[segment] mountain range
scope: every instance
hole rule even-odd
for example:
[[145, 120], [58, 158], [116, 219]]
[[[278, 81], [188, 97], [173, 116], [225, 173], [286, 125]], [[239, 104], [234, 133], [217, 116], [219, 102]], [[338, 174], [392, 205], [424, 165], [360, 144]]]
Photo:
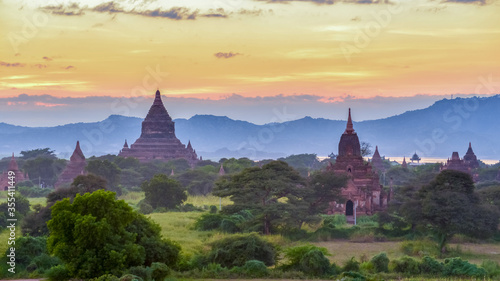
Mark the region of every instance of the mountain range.
[[[354, 122], [354, 127], [361, 141], [377, 146], [381, 155], [396, 157], [410, 156], [416, 152], [422, 157], [430, 157], [445, 158], [450, 157], [453, 151], [458, 151], [462, 157], [471, 142], [478, 159], [500, 159], [500, 95], [495, 96], [447, 99], [438, 101], [428, 108], [411, 111], [384, 119]], [[346, 121], [306, 117], [297, 120], [259, 125], [222, 116], [204, 115], [196, 115], [188, 119], [175, 119], [177, 137], [185, 144], [190, 140], [193, 147], [201, 157], [217, 160], [223, 157], [248, 157], [253, 159], [274, 158], [295, 154], [312, 153], [322, 156], [337, 152], [339, 139], [345, 129]], [[59, 157], [69, 158], [78, 139], [86, 156], [118, 153], [126, 140], [131, 144], [140, 136], [142, 118], [112, 115], [103, 121], [90, 123], [77, 123], [51, 127], [26, 127], [0, 123], [0, 155], [5, 156], [25, 150], [48, 147], [56, 151]], [[356, 108], [352, 108], [352, 118], [356, 121]]]

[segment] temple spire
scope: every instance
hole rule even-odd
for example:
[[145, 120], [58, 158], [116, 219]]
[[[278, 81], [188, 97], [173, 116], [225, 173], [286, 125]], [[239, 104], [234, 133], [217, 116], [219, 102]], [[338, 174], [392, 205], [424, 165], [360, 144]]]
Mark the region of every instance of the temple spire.
[[222, 165], [221, 163], [219, 171], [219, 176], [221, 176], [225, 175], [225, 171], [223, 167], [223, 163]]
[[405, 159], [405, 156], [402, 163], [402, 167], [405, 168], [407, 168], [407, 163]]
[[19, 170], [18, 165], [15, 159], [14, 154], [15, 153], [12, 153], [11, 162], [10, 160], [9, 167], [9, 171], [15, 171], [17, 172]]
[[126, 139], [125, 138], [125, 142], [123, 147], [125, 148], [129, 148], [128, 144]]
[[353, 134], [354, 132], [352, 120], [351, 115], [351, 110], [349, 107], [349, 111], [347, 124], [345, 132], [345, 134]]

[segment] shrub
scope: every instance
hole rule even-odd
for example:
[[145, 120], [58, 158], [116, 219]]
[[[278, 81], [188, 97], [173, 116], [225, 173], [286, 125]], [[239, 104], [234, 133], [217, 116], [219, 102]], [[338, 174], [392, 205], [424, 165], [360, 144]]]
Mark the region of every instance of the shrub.
[[305, 254], [300, 260], [300, 270], [308, 275], [317, 276], [322, 276], [326, 274], [330, 273], [330, 263], [328, 259], [320, 249], [312, 249]]
[[107, 274], [103, 275], [97, 278], [91, 280], [98, 281], [117, 281], [121, 280], [117, 277], [111, 274]]
[[360, 263], [354, 258], [356, 257], [353, 257], [344, 263], [344, 268], [343, 266], [342, 271], [347, 272], [352, 271], [356, 271], [356, 272], [360, 270]]
[[256, 233], [249, 234], [239, 234], [211, 243], [212, 249], [208, 255], [208, 260], [229, 268], [236, 266], [243, 266], [248, 260], [257, 260], [262, 261], [265, 265], [270, 266], [275, 264], [277, 253], [275, 246], [259, 237]]
[[126, 274], [122, 276], [119, 280], [120, 281], [144, 281], [141, 277], [133, 275], [134, 274]]
[[479, 277], [483, 277], [487, 275], [486, 270], [468, 262], [469, 261], [465, 261], [458, 257], [452, 258], [445, 259], [444, 264], [444, 268], [443, 275], [448, 276], [460, 276]]
[[221, 227], [221, 224], [225, 216], [221, 214], [211, 213], [206, 213], [208, 214], [204, 214], [196, 221], [194, 226], [196, 230], [206, 231], [218, 229]]
[[143, 200], [141, 200], [137, 205], [138, 209], [139, 207], [139, 212], [143, 214], [149, 214], [153, 212], [153, 207], [149, 204]]
[[433, 274], [441, 274], [443, 271], [443, 264], [439, 262], [433, 258], [428, 256], [424, 256], [421, 261], [420, 266], [420, 270], [422, 273]]
[[418, 257], [427, 256], [432, 256], [440, 254], [437, 248], [433, 242], [426, 240], [416, 240], [414, 241], [405, 241], [400, 244], [400, 248], [403, 253], [409, 256], [420, 256]]
[[285, 258], [288, 258], [289, 263], [283, 267], [286, 269], [292, 269], [299, 270], [303, 272], [308, 275], [317, 276], [321, 276], [331, 272], [330, 261], [324, 256], [329, 254], [325, 248], [317, 247], [313, 245], [304, 245], [302, 246], [292, 247], [285, 250]]
[[361, 263], [360, 267], [360, 271], [367, 273], [371, 273], [375, 272], [375, 268], [373, 264], [369, 261]]
[[151, 268], [142, 266], [136, 266], [129, 268], [127, 271], [127, 273], [140, 277], [142, 280], [146, 281], [151, 280]]
[[400, 259], [391, 261], [390, 266], [391, 264], [392, 271], [399, 273], [403, 273], [406, 275], [416, 275], [420, 273], [420, 265], [418, 261], [413, 258], [406, 256], [405, 256]]
[[388, 268], [389, 260], [385, 252], [383, 252], [378, 254], [373, 257], [372, 258], [370, 262], [371, 263], [373, 264], [375, 272], [388, 272]]
[[53, 267], [61, 263], [61, 262], [58, 257], [50, 256], [46, 253], [43, 253], [33, 259], [31, 264], [35, 265], [35, 266], [39, 273], [43, 273]]
[[63, 265], [57, 265], [57, 266], [50, 268], [46, 273], [46, 277], [51, 281], [65, 281], [70, 279], [70, 274], [67, 268]]
[[218, 212], [218, 210], [217, 206], [213, 205], [210, 205], [209, 208], [209, 212], [212, 214], [214, 214]]
[[265, 277], [269, 275], [269, 271], [265, 264], [261, 261], [255, 260], [250, 260], [246, 262], [242, 268], [245, 275], [252, 278], [260, 278]]
[[498, 262], [490, 260], [485, 260], [481, 263], [481, 267], [485, 269], [487, 271], [489, 279], [490, 278], [495, 278], [500, 276], [500, 266], [498, 263]]
[[170, 270], [166, 264], [162, 263], [154, 262], [156, 263], [152, 263], [151, 268], [151, 276], [153, 280], [158, 281], [162, 281], [166, 278], [165, 277], [169, 275], [170, 271]]
[[348, 271], [350, 272], [345, 272], [341, 274], [342, 279], [340, 280], [349, 281], [366, 281], [367, 279], [366, 277], [361, 274], [357, 272], [356, 272]]

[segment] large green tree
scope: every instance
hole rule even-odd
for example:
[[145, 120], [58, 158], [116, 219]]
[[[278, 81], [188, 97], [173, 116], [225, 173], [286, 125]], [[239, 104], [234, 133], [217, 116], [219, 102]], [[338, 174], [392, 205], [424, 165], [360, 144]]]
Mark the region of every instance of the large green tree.
[[401, 214], [412, 224], [419, 225], [428, 229], [433, 233], [437, 239], [438, 245], [441, 252], [446, 252], [446, 245], [452, 236], [458, 233], [474, 237], [483, 238], [491, 236], [496, 230], [498, 225], [499, 215], [495, 209], [481, 202], [479, 197], [475, 192], [474, 182], [469, 174], [458, 171], [450, 170], [444, 170], [433, 179], [429, 184], [424, 186], [401, 204], [400, 210], [409, 210]]
[[213, 194], [217, 196], [225, 197], [229, 197], [235, 204], [224, 207], [223, 212], [233, 214], [243, 210], [250, 210], [255, 216], [252, 222], [256, 225], [260, 225], [259, 229], [265, 234], [269, 234], [275, 230], [286, 229], [293, 227], [300, 227], [304, 217], [308, 210], [308, 203], [301, 199], [305, 190], [305, 180], [291, 167], [287, 163], [280, 161], [274, 161], [263, 166], [247, 168], [241, 172], [230, 177], [225, 177], [217, 182]]
[[108, 160], [89, 160], [87, 166], [86, 171], [90, 173], [101, 177], [105, 179], [107, 183], [108, 189], [115, 190], [119, 183], [121, 170], [116, 164]]
[[[159, 228], [134, 211], [124, 200], [116, 200], [113, 192], [99, 190], [94, 192], [76, 196], [72, 203], [68, 198], [58, 202], [52, 207], [52, 218], [48, 223], [50, 234], [48, 241], [48, 248], [50, 253], [60, 258], [64, 263], [72, 278], [93, 278], [106, 274], [120, 274], [129, 267], [145, 265], [157, 261], [175, 263], [178, 258], [179, 247], [159, 238]], [[167, 254], [159, 252], [157, 250], [164, 250]]]
[[156, 174], [151, 180], [143, 182], [144, 183], [140, 186], [145, 193], [145, 201], [149, 204], [154, 208], [163, 207], [168, 209], [172, 209], [182, 204], [187, 198], [186, 192], [178, 181], [170, 178], [164, 174]]

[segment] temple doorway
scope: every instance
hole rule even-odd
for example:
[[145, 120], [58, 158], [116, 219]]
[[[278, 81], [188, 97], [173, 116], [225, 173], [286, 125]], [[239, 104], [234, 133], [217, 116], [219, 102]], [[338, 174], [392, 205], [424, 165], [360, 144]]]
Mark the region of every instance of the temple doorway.
[[353, 209], [354, 205], [352, 201], [350, 200], [348, 200], [346, 204], [346, 208], [345, 215], [348, 216], [352, 216], [354, 215], [354, 211]]

